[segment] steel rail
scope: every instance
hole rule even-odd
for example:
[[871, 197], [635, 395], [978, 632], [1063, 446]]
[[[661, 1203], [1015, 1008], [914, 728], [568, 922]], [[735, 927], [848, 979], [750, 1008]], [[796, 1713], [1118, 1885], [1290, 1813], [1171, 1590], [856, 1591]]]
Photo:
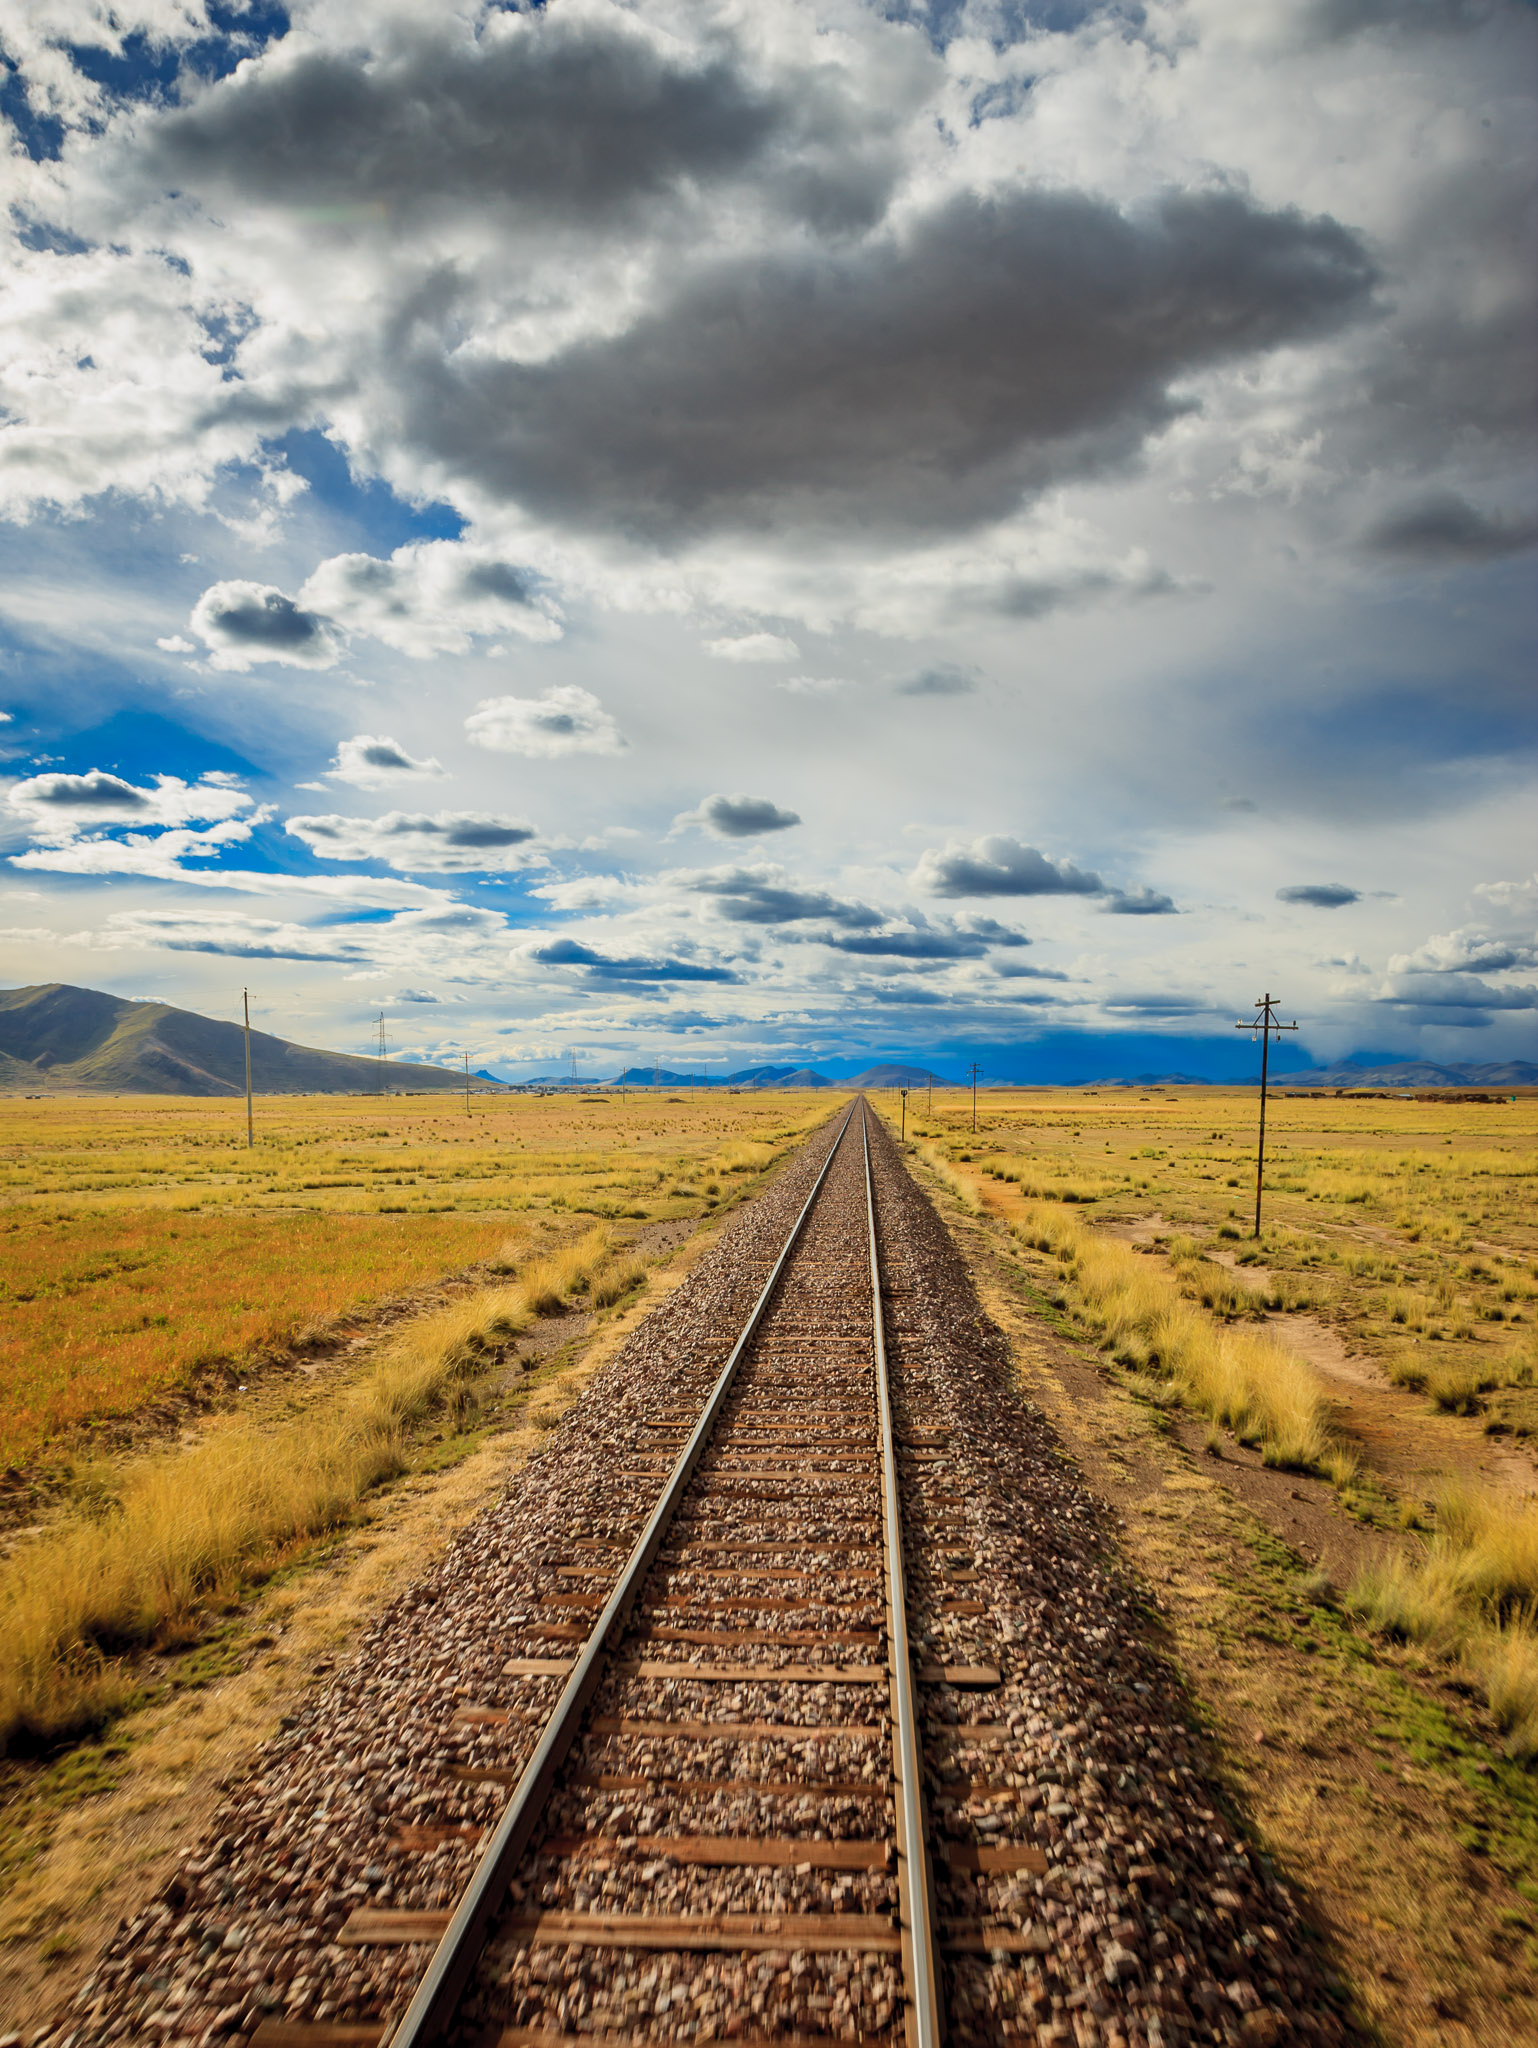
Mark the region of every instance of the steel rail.
[[610, 1645], [622, 1633], [640, 1588], [657, 1556], [751, 1340], [855, 1114], [853, 1104], [668, 1481], [566, 1683], [537, 1746], [516, 1785], [405, 2014], [388, 2036], [389, 2048], [428, 2048], [447, 2028], [520, 1860], [529, 1846], [560, 1767], [577, 1736], [583, 1714], [601, 1682]]
[[867, 1118], [863, 1100], [861, 1114], [872, 1295], [873, 1334], [881, 1447], [885, 1563], [887, 1576], [898, 1860], [899, 1910], [903, 1958], [909, 1991], [907, 2034], [909, 2048], [940, 2048], [945, 2035], [932, 1908], [933, 1896], [926, 1838], [920, 1743], [907, 1624], [907, 1597], [893, 1417], [882, 1308], [881, 1280]]

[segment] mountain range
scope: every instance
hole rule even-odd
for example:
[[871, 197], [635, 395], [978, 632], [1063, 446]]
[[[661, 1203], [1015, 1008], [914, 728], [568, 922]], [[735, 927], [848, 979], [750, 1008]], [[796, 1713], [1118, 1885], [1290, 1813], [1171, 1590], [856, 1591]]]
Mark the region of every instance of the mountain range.
[[1423, 1061], [1384, 1061], [1362, 1062], [1349, 1057], [1326, 1067], [1290, 1073], [1277, 1077], [1271, 1085], [1281, 1088], [1495, 1089], [1538, 1086], [1538, 1064], [1526, 1061], [1442, 1064]]
[[[712, 1087], [802, 1089], [831, 1088], [853, 1090], [873, 1088], [941, 1086], [950, 1085], [928, 1070], [910, 1066], [889, 1064], [873, 1066], [846, 1080], [833, 1079], [811, 1068], [764, 1065], [745, 1068], [724, 1076], [712, 1076], [708, 1084]], [[700, 1086], [704, 1078], [701, 1073], [686, 1074], [665, 1068], [635, 1067], [625, 1069], [611, 1085], [642, 1088], [654, 1086]]]
[[[59, 983], [0, 991], [0, 1092], [88, 1092], [238, 1097], [245, 1091], [244, 1030], [164, 1003], [137, 1001]], [[442, 1067], [316, 1050], [255, 1029], [250, 1033], [253, 1089], [257, 1093], [363, 1093], [464, 1088], [464, 1075]]]

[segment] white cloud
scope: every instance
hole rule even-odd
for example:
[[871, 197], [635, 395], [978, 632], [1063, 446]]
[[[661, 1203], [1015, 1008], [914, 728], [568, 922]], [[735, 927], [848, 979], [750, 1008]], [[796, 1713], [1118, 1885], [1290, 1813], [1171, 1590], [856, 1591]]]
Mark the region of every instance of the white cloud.
[[152, 785], [137, 785], [126, 778], [95, 768], [81, 774], [50, 772], [23, 779], [12, 787], [7, 802], [36, 839], [51, 843], [71, 840], [94, 826], [130, 823], [148, 828], [219, 822], [251, 810], [255, 800], [226, 772], [211, 772], [192, 784], [176, 776], [158, 775]]
[[1498, 909], [1529, 913], [1538, 912], [1538, 874], [1524, 881], [1500, 881], [1476, 885], [1473, 893], [1486, 899]]
[[85, 876], [138, 875], [157, 879], [206, 880], [206, 876], [185, 868], [183, 862], [214, 859], [228, 846], [249, 840], [253, 827], [271, 814], [258, 811], [250, 820], [235, 819], [201, 831], [172, 827], [154, 835], [130, 832], [119, 839], [103, 835], [74, 837], [62, 842], [40, 845], [10, 858], [17, 868]]
[[[325, 772], [329, 779], [364, 789], [377, 789], [415, 780], [442, 778], [448, 773], [434, 757], [416, 759], [394, 739], [384, 735], [359, 734], [340, 741], [333, 766]], [[320, 788], [322, 784], [310, 783], [299, 787]]]
[[809, 675], [800, 675], [790, 678], [776, 680], [775, 687], [796, 695], [827, 695], [852, 686], [848, 679], [839, 677], [816, 677]]
[[475, 745], [495, 751], [546, 759], [576, 753], [621, 754], [627, 745], [616, 723], [593, 694], [576, 685], [557, 685], [533, 700], [507, 696], [485, 699], [465, 722], [466, 733]]
[[470, 873], [519, 870], [548, 864], [546, 856], [528, 847], [536, 829], [523, 821], [477, 812], [441, 812], [420, 815], [395, 810], [370, 820], [331, 815], [295, 816], [286, 820], [285, 831], [302, 842], [319, 858], [342, 861], [378, 860], [406, 873]]
[[1388, 975], [1425, 974], [1499, 973], [1538, 966], [1538, 934], [1503, 936], [1478, 928], [1466, 928], [1432, 936], [1412, 951], [1392, 956], [1388, 962]]
[[209, 587], [194, 606], [189, 623], [209, 649], [214, 668], [244, 672], [256, 664], [269, 662], [309, 669], [326, 669], [334, 666], [342, 654], [342, 640], [333, 621], [307, 608], [275, 587], [235, 578]]
[[534, 643], [549, 643], [562, 637], [557, 608], [537, 577], [488, 548], [448, 540], [404, 545], [385, 560], [357, 552], [331, 558], [317, 568], [300, 591], [300, 603], [350, 633], [363, 633], [415, 658], [469, 651], [473, 638], [511, 633]]
[[777, 663], [796, 659], [800, 651], [796, 643], [788, 638], [765, 631], [734, 637], [718, 638], [704, 643], [706, 652], [719, 659], [748, 664]]
[[678, 814], [673, 821], [674, 830], [696, 827], [721, 838], [739, 838], [757, 836], [794, 827], [802, 822], [800, 814], [781, 808], [768, 799], [738, 794], [731, 795], [715, 794], [706, 797], [692, 810]]
[[998, 896], [1099, 895], [1107, 892], [1098, 874], [1082, 871], [1069, 862], [1055, 862], [1032, 847], [1006, 835], [989, 835], [969, 843], [952, 842], [942, 850], [926, 849], [913, 872], [913, 884], [925, 893], [947, 897]]
[[180, 654], [191, 654], [197, 652], [195, 644], [179, 634], [157, 638], [155, 643], [157, 647], [166, 652]]

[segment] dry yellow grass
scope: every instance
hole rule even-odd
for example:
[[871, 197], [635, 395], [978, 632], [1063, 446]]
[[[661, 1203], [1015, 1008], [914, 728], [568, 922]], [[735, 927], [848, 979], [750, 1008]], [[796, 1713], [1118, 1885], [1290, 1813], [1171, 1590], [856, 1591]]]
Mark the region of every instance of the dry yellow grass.
[[403, 1326], [364, 1376], [310, 1413], [267, 1429], [235, 1421], [211, 1428], [198, 1444], [120, 1466], [91, 1513], [77, 1512], [13, 1551], [0, 1570], [0, 1748], [62, 1737], [99, 1721], [123, 1704], [133, 1682], [116, 1654], [135, 1646], [181, 1639], [205, 1605], [235, 1598], [242, 1584], [267, 1573], [290, 1549], [347, 1520], [366, 1491], [402, 1470], [414, 1430], [443, 1409], [465, 1421], [489, 1350], [577, 1292], [613, 1301], [641, 1275], [637, 1260], [613, 1260], [608, 1230], [598, 1227], [575, 1243], [529, 1262], [512, 1284], [482, 1291]]
[[1388, 1373], [1444, 1410], [1482, 1417], [1491, 1431], [1538, 1438], [1538, 1211], [1532, 1196], [1538, 1165], [1538, 1096], [1479, 1103], [1340, 1098], [1273, 1098], [1269, 1128], [1264, 1241], [1251, 1243], [1256, 1105], [1253, 1089], [1105, 1088], [984, 1090], [973, 1132], [970, 1096], [937, 1092], [932, 1107], [909, 1118], [919, 1152], [971, 1205], [1017, 1188], [1023, 1197], [1069, 1205], [1094, 1225], [1147, 1222], [1178, 1269], [1182, 1292], [1225, 1320], [1255, 1320], [1267, 1312], [1308, 1310], [1336, 1332], [1349, 1351], [1380, 1361]]
[[1482, 1687], [1513, 1754], [1527, 1761], [1538, 1757], [1538, 1501], [1521, 1502], [1464, 1486], [1442, 1487], [1435, 1503], [1435, 1531], [1419, 1556], [1361, 1572], [1348, 1592], [1348, 1604], [1374, 1628], [1460, 1661]]
[[1183, 1297], [1176, 1276], [1117, 1240], [1098, 1236], [1063, 1208], [1037, 1203], [1010, 1226], [1023, 1241], [1058, 1258], [1069, 1306], [1119, 1361], [1168, 1380], [1184, 1405], [1233, 1430], [1240, 1440], [1257, 1445], [1268, 1463], [1345, 1477], [1351, 1468], [1331, 1436], [1323, 1387], [1307, 1363], [1268, 1334], [1223, 1327]]
[[713, 1091], [682, 1097], [477, 1097], [472, 1114], [436, 1098], [286, 1098], [259, 1103], [257, 1147], [244, 1147], [244, 1106], [186, 1098], [0, 1099], [0, 1463], [26, 1463], [61, 1432], [129, 1413], [211, 1363], [244, 1364], [359, 1306], [485, 1261], [496, 1272], [525, 1258], [530, 1237], [584, 1217], [644, 1221], [701, 1215], [763, 1167], [831, 1109], [826, 1095], [738, 1096]]

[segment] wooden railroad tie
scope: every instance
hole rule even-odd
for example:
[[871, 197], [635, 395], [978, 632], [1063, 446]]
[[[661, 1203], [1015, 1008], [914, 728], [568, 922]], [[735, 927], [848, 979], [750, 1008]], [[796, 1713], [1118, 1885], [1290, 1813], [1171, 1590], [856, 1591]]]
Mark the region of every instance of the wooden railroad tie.
[[596, 1857], [634, 1846], [636, 1853], [688, 1865], [727, 1867], [765, 1867], [861, 1871], [887, 1869], [892, 1852], [887, 1840], [816, 1840], [747, 1836], [644, 1836], [622, 1838], [595, 1832], [547, 1836], [539, 1852], [552, 1857]]
[[[507, 2027], [494, 2037], [486, 2036], [483, 2048], [653, 2048], [655, 2036], [638, 2032], [599, 2032], [568, 2034], [534, 2028]], [[768, 2048], [771, 2041], [774, 2048], [830, 2048], [835, 2037], [824, 2034], [810, 2035], [777, 2033], [771, 2036], [734, 2036], [734, 2048]]]
[[715, 1740], [741, 1740], [834, 1741], [838, 1740], [877, 1741], [885, 1738], [886, 1730], [879, 1726], [854, 1725], [808, 1725], [761, 1721], [656, 1720], [614, 1716], [598, 1716], [589, 1724], [594, 1735], [619, 1735], [660, 1739]]
[[944, 1846], [945, 1857], [952, 1871], [980, 1874], [999, 1874], [1024, 1871], [1043, 1876], [1049, 1868], [1049, 1860], [1045, 1852], [1032, 1845], [1001, 1844], [996, 1846], [951, 1843]]
[[891, 1796], [891, 1784], [865, 1780], [804, 1781], [749, 1779], [689, 1779], [653, 1772], [648, 1775], [628, 1774], [578, 1774], [570, 1781], [583, 1788], [610, 1791], [651, 1789], [693, 1793], [739, 1792], [803, 1798], [842, 1797], [884, 1800]]
[[[499, 2034], [483, 2036], [482, 2048], [655, 2048], [656, 2036], [643, 2032], [594, 2031], [590, 2033], [568, 2034], [536, 2028], [505, 2027]], [[836, 2037], [825, 2034], [778, 2034], [732, 2037], [734, 2048], [771, 2048], [831, 2048]]]
[[390, 1838], [390, 1846], [408, 1852], [431, 1853], [445, 1844], [457, 1843], [474, 1846], [481, 1841], [484, 1831], [480, 1826], [468, 1824], [440, 1824], [398, 1823]]
[[818, 1629], [787, 1630], [774, 1633], [730, 1628], [694, 1629], [646, 1624], [639, 1632], [642, 1640], [693, 1644], [708, 1646], [716, 1643], [738, 1646], [771, 1647], [781, 1646], [802, 1648], [823, 1645], [842, 1647], [879, 1645], [882, 1633], [874, 1628], [837, 1631]]
[[383, 2022], [345, 2023], [319, 2022], [289, 2022], [262, 2019], [249, 2039], [251, 2048], [377, 2048], [384, 2038], [385, 2028]]
[[[512, 1915], [499, 1922], [494, 1939], [500, 1945], [579, 1946], [703, 1952], [742, 1952], [782, 1950], [900, 1952], [901, 1932], [886, 1916], [854, 1914], [810, 1915], [791, 1914], [631, 1915], [552, 1910]], [[357, 1908], [335, 1939], [345, 1947], [436, 1944], [452, 1920], [451, 1911]]]
[[925, 1663], [918, 1666], [915, 1674], [919, 1682], [927, 1684], [944, 1684], [957, 1688], [974, 1690], [995, 1688], [1002, 1683], [1002, 1675], [998, 1669], [990, 1666], [952, 1665]]
[[[740, 1683], [747, 1682], [883, 1684], [888, 1678], [885, 1665], [757, 1664], [699, 1664], [644, 1659], [616, 1661], [611, 1668], [620, 1675], [645, 1678], [678, 1679], [701, 1683]], [[523, 1657], [510, 1659], [502, 1668], [502, 1675], [510, 1677], [568, 1676], [575, 1667], [575, 1660]], [[999, 1683], [997, 1672], [990, 1677], [949, 1679], [953, 1683]]]

